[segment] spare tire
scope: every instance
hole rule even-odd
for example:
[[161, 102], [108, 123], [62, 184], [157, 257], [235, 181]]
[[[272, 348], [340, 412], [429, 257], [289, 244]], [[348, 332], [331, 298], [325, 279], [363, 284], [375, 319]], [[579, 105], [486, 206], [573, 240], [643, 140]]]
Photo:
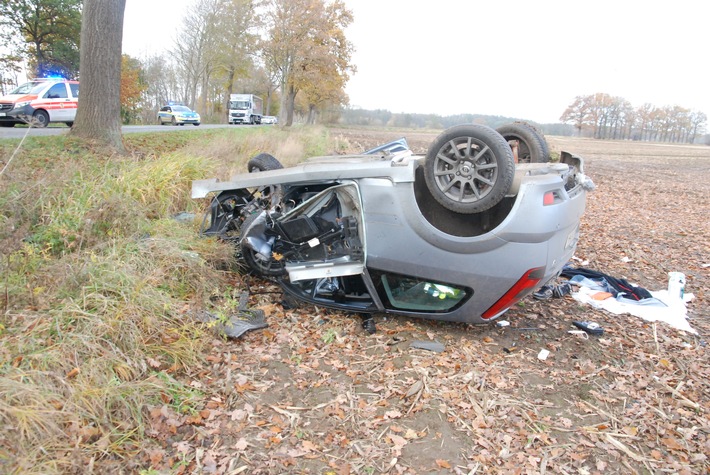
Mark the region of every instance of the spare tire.
[[510, 189], [515, 173], [515, 165], [512, 151], [508, 143], [500, 134], [490, 127], [472, 124], [455, 126], [446, 130], [433, 142], [428, 151], [424, 167], [424, 175], [427, 186], [434, 199], [449, 210], [463, 214], [471, 214], [484, 211], [498, 204]]
[[518, 163], [543, 163], [549, 161], [549, 150], [543, 136], [540, 135], [535, 128], [528, 124], [523, 122], [517, 122], [497, 127], [496, 131], [504, 137], [506, 141], [516, 140], [519, 142], [518, 147]]
[[249, 160], [247, 169], [249, 173], [264, 171], [274, 170], [283, 168], [283, 165], [276, 158], [271, 155], [267, 153], [261, 153]]

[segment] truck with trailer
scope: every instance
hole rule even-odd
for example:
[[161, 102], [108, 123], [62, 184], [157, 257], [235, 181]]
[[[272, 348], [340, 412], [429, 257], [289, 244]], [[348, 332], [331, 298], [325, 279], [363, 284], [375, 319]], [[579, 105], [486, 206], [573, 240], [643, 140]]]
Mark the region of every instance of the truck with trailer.
[[263, 114], [263, 100], [258, 96], [251, 94], [231, 94], [230, 97], [228, 111], [228, 124], [260, 124]]

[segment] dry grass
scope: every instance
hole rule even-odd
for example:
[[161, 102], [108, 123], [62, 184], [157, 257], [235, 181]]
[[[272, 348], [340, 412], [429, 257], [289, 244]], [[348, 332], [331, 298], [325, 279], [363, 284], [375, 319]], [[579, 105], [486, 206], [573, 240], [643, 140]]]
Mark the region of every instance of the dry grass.
[[[191, 180], [209, 176], [225, 164], [239, 168], [257, 151], [272, 150], [286, 160], [296, 160], [300, 154], [323, 147], [325, 131], [287, 132], [264, 128], [198, 135], [193, 132], [194, 142], [186, 146], [183, 137], [172, 140], [162, 133], [154, 142], [145, 136], [127, 137], [132, 157], [109, 156], [75, 140], [62, 137], [28, 140], [0, 179], [2, 257], [0, 262], [3, 290], [0, 358], [0, 473], [85, 473], [95, 466], [124, 467], [144, 443], [146, 407], [166, 405], [180, 414], [193, 414], [202, 404], [203, 393], [184, 382], [184, 375], [202, 359], [213, 338], [209, 326], [195, 320], [193, 309], [209, 307], [215, 296], [222, 295], [235, 268], [232, 248], [218, 241], [198, 238], [199, 219], [183, 222], [171, 218], [180, 211], [199, 212], [204, 204], [190, 199]], [[0, 148], [0, 165], [4, 166], [14, 149], [5, 141]]]

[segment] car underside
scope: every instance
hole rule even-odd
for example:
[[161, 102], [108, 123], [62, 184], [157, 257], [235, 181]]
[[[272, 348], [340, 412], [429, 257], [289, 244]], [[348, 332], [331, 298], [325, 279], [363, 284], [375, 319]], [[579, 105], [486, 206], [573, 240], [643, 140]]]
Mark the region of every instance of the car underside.
[[286, 169], [272, 155], [260, 154], [249, 161], [249, 172], [235, 176], [230, 181], [200, 180], [193, 183], [193, 198], [214, 194], [206, 219], [203, 233], [231, 240], [249, 271], [276, 280], [287, 293], [303, 302], [360, 313], [390, 313], [457, 322], [482, 323], [492, 321], [521, 299], [558, 274], [575, 251], [586, 192], [594, 187], [583, 171], [583, 159], [563, 151], [558, 162], [515, 163], [516, 143], [483, 126], [460, 126], [443, 132], [424, 157], [412, 154], [403, 138], [359, 155], [314, 158]]

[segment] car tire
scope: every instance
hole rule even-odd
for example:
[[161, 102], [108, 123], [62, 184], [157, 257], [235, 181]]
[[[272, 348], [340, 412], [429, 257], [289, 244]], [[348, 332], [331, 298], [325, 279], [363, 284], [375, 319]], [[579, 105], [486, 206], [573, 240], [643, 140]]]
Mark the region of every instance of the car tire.
[[73, 126], [74, 122], [73, 121], [69, 121], [64, 123], [70, 128]]
[[173, 116], [171, 119], [171, 124], [174, 126], [178, 125], [177, 124], [175, 117]]
[[36, 110], [33, 115], [33, 126], [39, 128], [44, 128], [48, 126], [50, 120], [49, 116], [47, 112], [43, 110]]
[[544, 139], [540, 136], [534, 128], [524, 123], [517, 122], [498, 127], [496, 130], [506, 141], [518, 140], [518, 163], [543, 163], [549, 160], [549, 151], [546, 156], [546, 150], [543, 144]]
[[206, 227], [207, 217], [203, 223], [203, 234], [208, 235], [217, 235], [222, 239], [236, 242], [238, 240], [239, 234], [243, 220], [241, 213], [242, 208], [248, 203], [251, 198], [248, 191], [241, 189], [230, 191], [224, 191], [220, 193], [214, 198], [210, 204], [209, 219], [209, 227]]
[[543, 162], [549, 162], [551, 158], [550, 153], [549, 145], [547, 142], [543, 132], [539, 128], [532, 124], [528, 122], [518, 121], [514, 123], [516, 123], [529, 128], [534, 131], [534, 132], [539, 139], [541, 143], [543, 151]]
[[[242, 258], [250, 270], [256, 274], [263, 277], [277, 277], [285, 274], [285, 262], [277, 261], [273, 259], [265, 260], [259, 257], [256, 251], [242, 241], [240, 246], [240, 250]], [[241, 229], [246, 230], [261, 213], [254, 213], [246, 218], [242, 224]]]
[[431, 145], [426, 156], [424, 167], [424, 175], [427, 186], [434, 199], [447, 209], [462, 214], [472, 214], [484, 211], [498, 204], [510, 189], [515, 173], [515, 164], [511, 148], [505, 139], [493, 129], [482, 125], [472, 124], [452, 127], [444, 131]]
[[199, 123], [196, 123], [192, 125], [196, 126], [199, 126], [201, 124]]
[[249, 173], [273, 170], [280, 169], [284, 167], [276, 158], [271, 155], [267, 153], [261, 153], [249, 160], [247, 168]]

